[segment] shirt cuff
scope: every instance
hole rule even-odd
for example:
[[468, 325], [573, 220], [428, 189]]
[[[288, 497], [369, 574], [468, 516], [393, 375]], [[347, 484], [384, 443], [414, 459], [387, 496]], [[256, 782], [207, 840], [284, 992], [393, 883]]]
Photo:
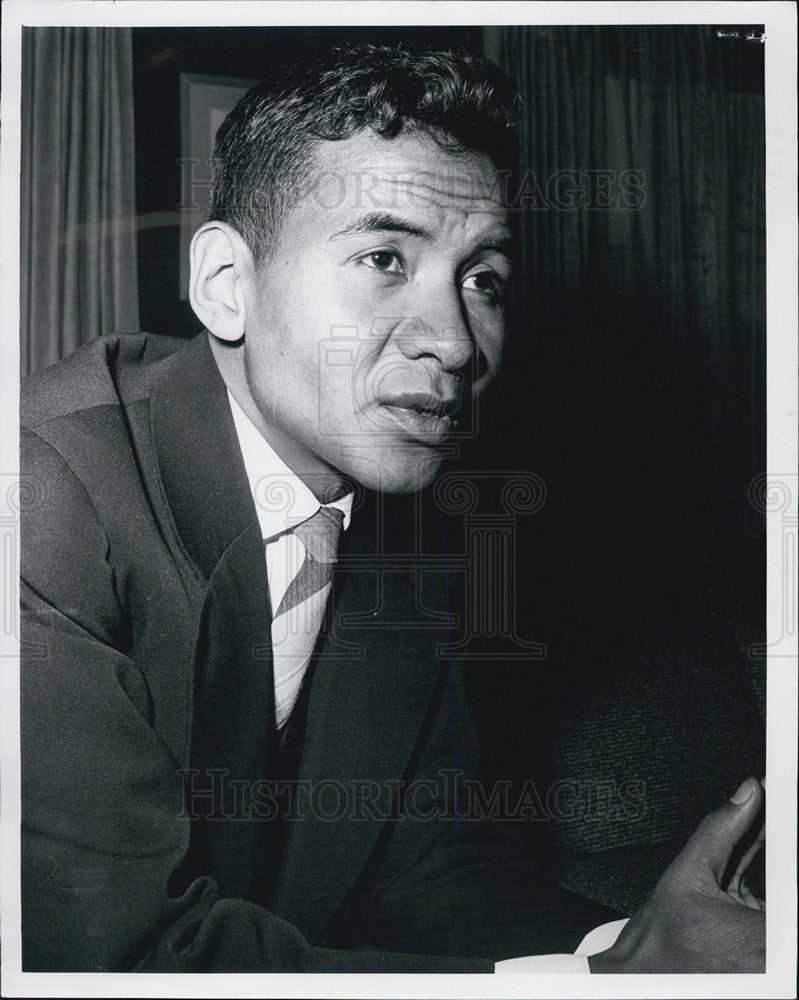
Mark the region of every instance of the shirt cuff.
[[626, 918], [598, 926], [588, 933], [581, 942], [574, 954], [558, 954], [527, 956], [505, 960], [495, 963], [495, 972], [509, 973], [591, 973], [587, 956], [596, 954], [609, 948], [613, 945], [622, 929], [628, 923]]

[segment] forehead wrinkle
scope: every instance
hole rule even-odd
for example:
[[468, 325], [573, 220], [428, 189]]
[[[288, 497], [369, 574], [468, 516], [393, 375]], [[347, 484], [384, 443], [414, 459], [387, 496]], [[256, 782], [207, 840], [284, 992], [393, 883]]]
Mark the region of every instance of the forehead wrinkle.
[[428, 174], [429, 179], [419, 175], [407, 176], [376, 176], [377, 182], [375, 186], [378, 196], [383, 185], [394, 202], [398, 198], [412, 206], [419, 203], [436, 205], [445, 208], [453, 208], [461, 211], [466, 209], [466, 203], [469, 203], [469, 211], [495, 212], [504, 210], [502, 202], [488, 193], [494, 185], [481, 183], [474, 179], [463, 178], [457, 185], [447, 183], [448, 178], [442, 178], [438, 175]]

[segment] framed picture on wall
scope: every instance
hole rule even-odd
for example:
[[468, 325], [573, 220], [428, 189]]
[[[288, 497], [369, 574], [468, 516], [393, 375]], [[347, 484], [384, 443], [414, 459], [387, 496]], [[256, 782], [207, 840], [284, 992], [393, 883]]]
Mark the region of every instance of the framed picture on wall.
[[180, 297], [183, 302], [188, 300], [189, 278], [189, 247], [194, 232], [206, 219], [211, 180], [211, 159], [216, 132], [227, 115], [246, 92], [259, 81], [247, 79], [189, 73], [180, 73], [181, 154], [180, 164], [181, 174], [181, 195], [178, 207], [180, 214]]

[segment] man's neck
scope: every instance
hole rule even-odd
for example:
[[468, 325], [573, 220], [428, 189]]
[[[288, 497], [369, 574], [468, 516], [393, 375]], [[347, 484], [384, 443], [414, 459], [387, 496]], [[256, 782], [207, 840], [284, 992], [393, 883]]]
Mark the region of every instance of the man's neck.
[[353, 487], [340, 472], [316, 457], [310, 463], [306, 450], [273, 424], [267, 422], [253, 400], [247, 382], [244, 358], [244, 342], [229, 343], [222, 341], [210, 334], [206, 334], [209, 338], [212, 353], [221, 375], [229, 391], [247, 417], [282, 460], [311, 491], [321, 504], [328, 504], [340, 499], [352, 491]]

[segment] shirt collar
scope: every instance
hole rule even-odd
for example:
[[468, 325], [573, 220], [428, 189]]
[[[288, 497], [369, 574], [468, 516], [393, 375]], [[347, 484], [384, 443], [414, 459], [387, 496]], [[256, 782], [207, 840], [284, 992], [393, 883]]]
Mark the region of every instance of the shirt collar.
[[[322, 506], [308, 487], [282, 460], [261, 434], [228, 390], [228, 396], [236, 432], [262, 535], [265, 540], [280, 534], [313, 516]], [[347, 529], [350, 523], [354, 492], [325, 506], [339, 508], [343, 514], [343, 530]]]

